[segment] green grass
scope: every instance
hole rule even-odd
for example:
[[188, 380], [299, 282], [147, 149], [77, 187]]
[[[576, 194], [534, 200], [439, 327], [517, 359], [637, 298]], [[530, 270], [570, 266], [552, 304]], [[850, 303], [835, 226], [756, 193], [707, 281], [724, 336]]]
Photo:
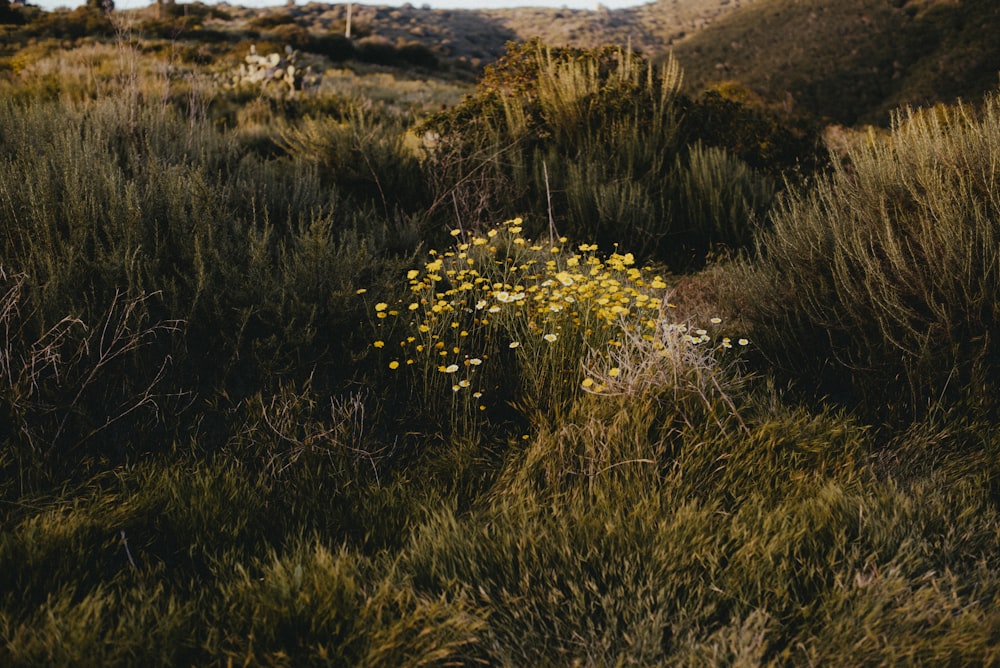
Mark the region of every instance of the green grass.
[[[85, 88], [72, 69], [51, 95], [26, 78], [7, 83], [0, 111], [0, 458], [0, 662], [4, 665], [582, 665], [990, 665], [1000, 661], [1000, 462], [991, 331], [995, 309], [998, 101], [901, 116], [891, 132], [859, 142], [828, 175], [794, 174], [766, 139], [791, 130], [725, 102], [681, 100], [666, 86], [661, 129], [629, 124], [636, 102], [586, 88], [601, 79], [582, 75], [569, 104], [555, 88], [543, 93], [551, 129], [525, 131], [557, 179], [572, 171], [555, 150], [585, 135], [586, 123], [612, 116], [623, 143], [604, 167], [633, 164], [648, 141], [669, 136], [675, 150], [660, 161], [694, 229], [673, 228], [681, 243], [714, 253], [707, 270], [671, 276], [657, 254], [619, 218], [550, 227], [546, 209], [524, 213], [503, 187], [461, 190], [486, 170], [443, 180], [434, 146], [414, 144], [415, 110], [318, 93], [285, 100], [191, 83], [182, 97], [164, 93], [165, 80], [151, 68]], [[651, 86], [646, 62], [617, 52], [618, 83], [642, 98]], [[479, 142], [484, 128], [458, 108], [448, 127]], [[502, 218], [467, 218], [460, 208], [476, 194]], [[513, 175], [543, 194], [545, 173]], [[686, 126], [674, 114], [682, 103], [702, 116]], [[708, 246], [706, 229], [745, 252]], [[719, 116], [733, 121], [716, 134], [701, 134]], [[563, 198], [552, 215], [570, 218]]]

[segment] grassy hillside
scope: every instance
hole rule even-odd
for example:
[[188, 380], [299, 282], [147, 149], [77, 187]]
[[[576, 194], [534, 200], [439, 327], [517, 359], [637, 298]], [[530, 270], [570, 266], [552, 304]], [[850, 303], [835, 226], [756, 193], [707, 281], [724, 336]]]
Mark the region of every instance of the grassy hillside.
[[[896, 116], [890, 130], [852, 135], [842, 160], [827, 162], [814, 127], [731, 97], [686, 95], [678, 62], [655, 63], [620, 48], [582, 49], [515, 44], [470, 87], [469, 70], [398, 43], [337, 41], [276, 22], [189, 8], [189, 16], [138, 17], [131, 33], [98, 12], [42, 17], [5, 33], [0, 98], [0, 665], [411, 666], [997, 665], [1000, 661], [1000, 204], [1000, 95]], [[101, 39], [64, 33], [81, 22], [115, 32]], [[250, 77], [252, 40], [267, 77]], [[316, 50], [287, 53], [283, 36]], [[258, 20], [228, 32], [211, 23]]]

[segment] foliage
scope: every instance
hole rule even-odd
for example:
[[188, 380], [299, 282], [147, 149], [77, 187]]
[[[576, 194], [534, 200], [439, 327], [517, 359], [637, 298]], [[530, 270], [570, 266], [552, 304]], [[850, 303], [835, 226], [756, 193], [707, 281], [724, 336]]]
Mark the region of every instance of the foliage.
[[[997, 665], [1000, 621], [1000, 456], [991, 336], [995, 274], [997, 102], [902, 117], [892, 135], [860, 144], [827, 180], [802, 179], [777, 209], [772, 233], [738, 217], [774, 196], [774, 174], [745, 155], [781, 162], [757, 113], [707, 100], [714, 113], [737, 120], [710, 137], [684, 130], [696, 107], [637, 58], [611, 49], [604, 61], [524, 61], [527, 116], [496, 91], [492, 119], [450, 117], [452, 148], [473, 150], [457, 182], [492, 197], [517, 183], [556, 184], [576, 167], [548, 151], [612, 124], [630, 154], [614, 158], [594, 140], [576, 177], [605, 187], [561, 193], [530, 218], [469, 218], [477, 192], [447, 187], [440, 156], [427, 158], [412, 130], [417, 113], [438, 103], [398, 100], [441, 80], [360, 69], [332, 73], [322, 91], [291, 101], [214, 88], [181, 58], [167, 64], [124, 43], [62, 52], [43, 42], [0, 87], [0, 663], [4, 665], [830, 665]], [[573, 206], [602, 206], [618, 197], [604, 174], [654, 162], [671, 179], [663, 199], [692, 222], [677, 244], [757, 243], [756, 252], [679, 279], [638, 256], [651, 237], [605, 225], [610, 244], [567, 233]], [[484, 159], [493, 129], [517, 129], [521, 143], [501, 155], [543, 155], [535, 176]], [[788, 382], [788, 372], [819, 377], [824, 395], [845, 379], [865, 404], [851, 411]], [[652, 135], [676, 149], [658, 156], [642, 143]], [[512, 198], [485, 202], [481, 211], [518, 205]], [[659, 120], [655, 135], [632, 121]], [[932, 395], [934, 410], [910, 410]]]
[[808, 192], [789, 197], [774, 214], [774, 230], [761, 241], [764, 260], [744, 267], [737, 280], [741, 299], [756, 303], [746, 311], [756, 340], [772, 361], [821, 392], [846, 393], [846, 400], [906, 418], [962, 398], [992, 407], [998, 351], [993, 332], [997, 325], [996, 296], [1000, 287], [996, 253], [1000, 239], [1000, 208], [996, 199], [1000, 103], [993, 94], [979, 114], [967, 107], [901, 113], [887, 139], [873, 137], [848, 151], [846, 163]]
[[[748, 159], [777, 173], [791, 165], [793, 153], [803, 144], [775, 142], [782, 135], [770, 125], [765, 133], [753, 126], [735, 102], [727, 107], [689, 100], [679, 92], [681, 73], [674, 60], [656, 68], [641, 57], [616, 47], [598, 50], [550, 49], [531, 42], [510, 47], [506, 56], [485, 72], [476, 95], [424, 125], [433, 142], [432, 159], [441, 216], [453, 212], [459, 223], [472, 224], [489, 217], [528, 211], [536, 221], [546, 219], [570, 237], [592, 239], [606, 246], [622, 238], [631, 238], [633, 251], [645, 257], [655, 256], [680, 269], [699, 265], [713, 245], [740, 247], [752, 237], [755, 222], [763, 219], [777, 186], [762, 172], [739, 164]], [[732, 173], [732, 191], [726, 200], [716, 200], [713, 184], [691, 186], [709, 173]], [[726, 148], [705, 152], [696, 147], [701, 142]], [[731, 134], [742, 136], [742, 144], [725, 145]]]

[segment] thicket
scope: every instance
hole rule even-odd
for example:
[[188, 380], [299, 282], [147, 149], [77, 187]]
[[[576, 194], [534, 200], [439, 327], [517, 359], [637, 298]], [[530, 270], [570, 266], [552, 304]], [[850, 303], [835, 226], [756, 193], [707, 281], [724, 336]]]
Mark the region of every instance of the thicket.
[[848, 403], [864, 406], [875, 416], [908, 419], [965, 400], [991, 414], [995, 408], [998, 316], [1000, 227], [998, 98], [989, 95], [982, 108], [956, 106], [898, 113], [890, 139], [870, 138], [856, 145], [828, 176], [809, 190], [786, 197], [772, 215], [773, 229], [759, 241], [762, 260], [744, 265], [739, 275], [737, 300], [746, 305], [747, 320], [762, 351], [776, 367], [785, 370], [813, 390], [835, 394]]
[[606, 244], [628, 238], [633, 252], [665, 261], [678, 270], [698, 266], [713, 247], [741, 248], [749, 245], [782, 184], [781, 175], [801, 165], [807, 173], [819, 165], [817, 135], [793, 131], [765, 118], [764, 112], [715, 96], [693, 99], [680, 93], [681, 71], [673, 60], [656, 67], [634, 53], [612, 47], [594, 51], [566, 48], [549, 48], [536, 42], [510, 46], [507, 55], [486, 71], [474, 96], [429, 120], [423, 127], [436, 145], [432, 155], [440, 181], [436, 189], [439, 206], [450, 208], [463, 224], [471, 226], [496, 218], [505, 206], [531, 215], [538, 232], [546, 220], [565, 234]]
[[[544, 195], [546, 171], [554, 204], [517, 221], [523, 203], [488, 187], [500, 172], [441, 173], [442, 157], [414, 141], [412, 117], [369, 101], [273, 99], [152, 79], [124, 50], [124, 75], [85, 85], [68, 66], [56, 94], [40, 94], [32, 80], [5, 87], [0, 109], [0, 661], [5, 665], [754, 665], [991, 665], [1000, 661], [1000, 432], [989, 403], [955, 392], [959, 379], [995, 376], [996, 357], [987, 350], [995, 266], [997, 103], [903, 119], [887, 138], [873, 137], [810, 191], [787, 193], [748, 258], [704, 272], [733, 300], [702, 322], [672, 306], [676, 278], [638, 256], [646, 239], [627, 227], [577, 227], [609, 235], [609, 242], [574, 234], [553, 179], [567, 166], [544, 163], [531, 186]], [[608, 91], [594, 91], [595, 107], [553, 106], [596, 122], [615, 119], [627, 164], [645, 136], [679, 138], [673, 75], [655, 74], [619, 50], [552, 67], [570, 80], [605, 62]], [[784, 373], [837, 366], [872, 406], [910, 385], [939, 401], [930, 415], [890, 423], [789, 386]], [[747, 233], [733, 211], [704, 204], [726, 200], [731, 172], [744, 184], [772, 179], [707, 136], [686, 145], [679, 163], [702, 188], [700, 219], [728, 220]], [[906, 343], [923, 326], [948, 344], [928, 351], [958, 370], [941, 375], [879, 342]], [[482, 179], [483, 217], [463, 213], [473, 179]], [[611, 91], [647, 95], [659, 116]], [[558, 135], [524, 134], [540, 152]], [[664, 123], [629, 128], [626, 119], [658, 118]], [[483, 127], [471, 116], [467, 133], [478, 143]], [[820, 307], [845, 312], [819, 321]], [[525, 70], [547, 77], [530, 58]]]

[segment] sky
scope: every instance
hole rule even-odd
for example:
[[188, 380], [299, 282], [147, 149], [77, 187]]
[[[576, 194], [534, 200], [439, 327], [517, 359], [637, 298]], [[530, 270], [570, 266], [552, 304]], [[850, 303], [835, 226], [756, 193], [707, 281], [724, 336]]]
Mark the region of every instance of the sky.
[[[509, 7], [542, 7], [588, 9], [594, 9], [599, 0], [409, 0], [410, 4], [418, 7], [426, 5], [436, 9], [483, 9]], [[29, 0], [30, 4], [34, 4], [46, 9], [52, 9], [56, 7], [73, 7], [84, 4], [85, 0]], [[284, 5], [284, 0], [229, 0], [230, 4], [250, 7]], [[611, 9], [615, 9], [641, 5], [651, 0], [601, 0], [600, 4]], [[120, 8], [143, 7], [152, 4], [155, 0], [116, 0], [116, 6]], [[407, 0], [370, 0], [361, 4], [396, 6], [406, 4]], [[309, 0], [297, 0], [301, 4], [306, 4]], [[214, 4], [213, 0], [202, 0], [209, 4]], [[329, 4], [342, 4], [339, 0]]]

